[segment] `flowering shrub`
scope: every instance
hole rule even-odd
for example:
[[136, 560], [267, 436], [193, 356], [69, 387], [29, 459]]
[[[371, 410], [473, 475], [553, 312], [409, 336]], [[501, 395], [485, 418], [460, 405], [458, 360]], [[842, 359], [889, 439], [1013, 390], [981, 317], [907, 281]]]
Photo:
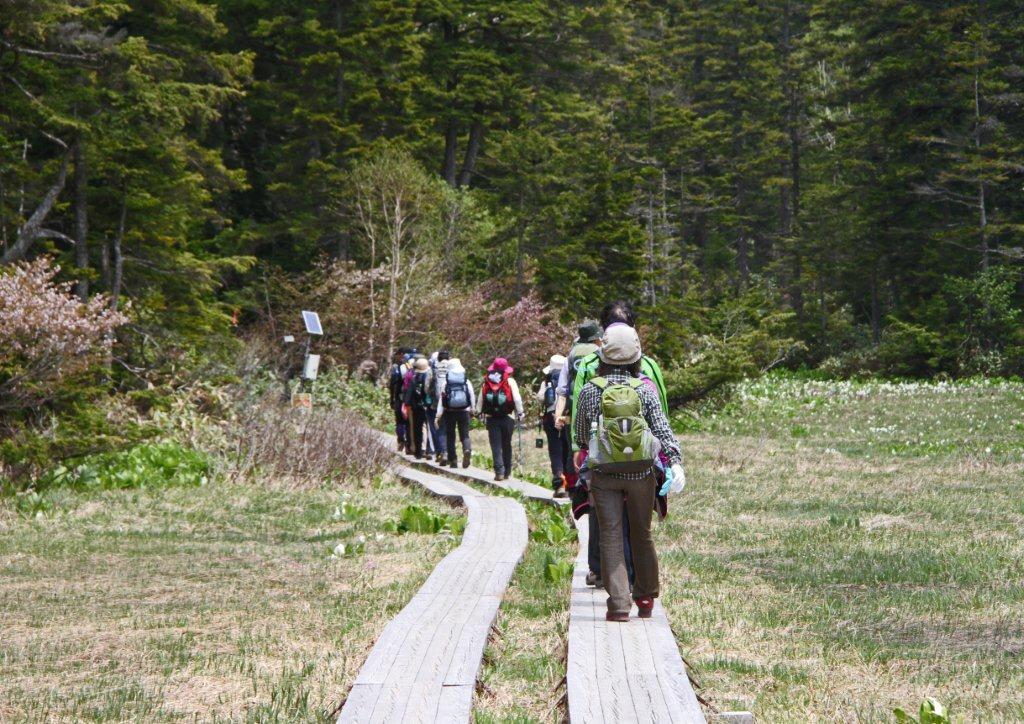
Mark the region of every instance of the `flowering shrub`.
[[126, 315], [109, 307], [108, 300], [100, 294], [83, 303], [71, 293], [71, 283], [58, 283], [53, 280], [60, 270], [46, 258], [15, 265], [0, 275], [0, 338], [5, 342], [0, 348], [0, 412], [50, 400], [62, 378], [68, 374], [85, 369], [95, 362], [99, 354], [109, 349], [112, 330], [128, 321]]

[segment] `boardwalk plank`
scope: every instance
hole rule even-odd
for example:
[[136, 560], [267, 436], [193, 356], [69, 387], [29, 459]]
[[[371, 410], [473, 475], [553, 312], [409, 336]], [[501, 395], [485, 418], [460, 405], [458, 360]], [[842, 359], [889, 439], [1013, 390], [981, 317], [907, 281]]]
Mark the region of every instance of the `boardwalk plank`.
[[489, 497], [465, 484], [419, 470], [404, 467], [397, 472], [404, 481], [422, 486], [430, 493], [467, 507], [468, 520], [462, 543], [439, 563], [421, 589], [385, 628], [360, 671], [339, 716], [338, 722], [401, 722], [469, 721], [474, 687], [489, 632], [511, 576], [526, 547], [528, 528], [523, 507], [514, 499]]
[[629, 623], [609, 623], [604, 620], [607, 595], [605, 591], [586, 587], [585, 582], [588, 566], [586, 553], [588, 530], [586, 518], [578, 521], [579, 549], [575, 564], [570, 608], [567, 686], [570, 722], [677, 722], [681, 724], [704, 724], [705, 719], [687, 678], [682, 659], [662, 607], [657, 603], [651, 619], [642, 621], [634, 617]]

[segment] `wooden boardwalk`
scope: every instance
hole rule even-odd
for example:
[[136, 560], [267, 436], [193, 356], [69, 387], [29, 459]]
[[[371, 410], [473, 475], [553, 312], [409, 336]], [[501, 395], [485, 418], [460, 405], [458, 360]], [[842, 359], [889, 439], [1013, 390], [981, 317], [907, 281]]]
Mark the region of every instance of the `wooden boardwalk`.
[[607, 593], [603, 590], [586, 586], [588, 527], [585, 516], [578, 523], [579, 549], [573, 576], [569, 622], [567, 688], [569, 718], [574, 724], [596, 722], [643, 722], [702, 723], [706, 721], [689, 681], [680, 653], [661, 604], [656, 600], [652, 619], [642, 620], [634, 617], [627, 623], [610, 623], [605, 621]]
[[460, 546], [443, 559], [411, 601], [384, 629], [358, 676], [339, 715], [338, 722], [469, 722], [475, 684], [489, 632], [507, 585], [527, 543], [527, 520], [522, 506], [513, 498], [488, 496], [460, 482], [410, 468], [401, 468], [397, 473], [403, 480], [423, 486], [430, 492], [452, 502], [460, 502], [468, 509], [468, 523]]
[[439, 465], [431, 460], [426, 459], [420, 460], [410, 459], [410, 464], [442, 474], [475, 483], [499, 488], [516, 492], [529, 499], [556, 505], [569, 504], [568, 498], [554, 498], [552, 489], [514, 478], [510, 478], [503, 481], [495, 481], [493, 472], [475, 466], [454, 468]]
[[[556, 505], [564, 505], [569, 503], [568, 498], [554, 498], [552, 489], [514, 478], [503, 481], [495, 481], [493, 472], [474, 466], [453, 468], [439, 465], [431, 459], [425, 458], [418, 460], [395, 452], [406, 464], [441, 475], [455, 478], [470, 482], [506, 490], [514, 491], [529, 499]], [[390, 433], [380, 432], [382, 442], [390, 449], [394, 450], [394, 437]]]

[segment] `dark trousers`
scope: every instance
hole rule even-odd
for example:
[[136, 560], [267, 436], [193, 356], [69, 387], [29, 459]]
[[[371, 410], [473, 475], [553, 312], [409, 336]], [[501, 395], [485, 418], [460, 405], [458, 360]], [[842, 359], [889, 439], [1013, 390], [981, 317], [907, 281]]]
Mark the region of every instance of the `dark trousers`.
[[[601, 545], [600, 528], [594, 502], [592, 498], [588, 523], [589, 534], [588, 541], [588, 567], [599, 579], [601, 576], [601, 562], [600, 551]], [[629, 538], [630, 530], [627, 512], [623, 509], [622, 520], [622, 542], [629, 583], [633, 585], [635, 578], [632, 551]]]
[[559, 431], [555, 426], [555, 419], [553, 413], [546, 413], [542, 420], [542, 426], [546, 436], [550, 466], [552, 474], [552, 485], [556, 490], [561, 487], [563, 473], [572, 471], [571, 448], [569, 444], [567, 426]]
[[444, 432], [446, 445], [447, 459], [453, 466], [456, 461], [456, 431], [461, 442], [463, 454], [471, 454], [471, 444], [469, 432], [470, 426], [470, 412], [466, 410], [446, 410], [443, 414], [440, 427]]
[[408, 427], [407, 423], [402, 414], [401, 405], [394, 409], [395, 419], [395, 427], [397, 442], [401, 444], [405, 445], [407, 441]]
[[494, 464], [495, 474], [510, 476], [513, 458], [512, 449], [512, 439], [516, 421], [510, 416], [506, 415], [487, 416], [486, 423], [490, 447]]
[[446, 451], [445, 431], [444, 426], [436, 424], [436, 416], [437, 408], [427, 409], [427, 424], [433, 446], [433, 454], [440, 454]]
[[416, 407], [411, 407], [411, 435], [414, 452], [417, 458], [423, 458], [424, 430], [428, 414], [424, 408]]
[[[632, 603], [631, 598], [657, 597], [659, 593], [659, 575], [657, 558], [652, 539], [651, 522], [655, 492], [654, 472], [639, 480], [626, 480], [594, 472], [592, 477], [591, 488], [600, 528], [602, 580], [608, 595], [608, 611], [629, 613]], [[622, 515], [625, 508], [630, 527], [630, 540], [635, 566], [635, 583], [631, 594], [622, 545]]]

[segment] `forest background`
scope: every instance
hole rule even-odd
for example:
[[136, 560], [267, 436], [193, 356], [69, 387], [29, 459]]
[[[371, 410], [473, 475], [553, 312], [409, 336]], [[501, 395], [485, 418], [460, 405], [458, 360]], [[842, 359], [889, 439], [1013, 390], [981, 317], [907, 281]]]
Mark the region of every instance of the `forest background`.
[[1024, 373], [1022, 253], [1024, 229], [1024, 23], [1018, 3], [815, 0], [610, 2], [429, 0], [298, 2], [291, 0], [12, 0], [0, 12], [0, 330], [7, 343], [0, 353], [0, 478], [23, 482], [62, 461], [114, 449], [147, 436], [152, 415], [185, 393], [207, 412], [219, 405], [216, 390], [255, 373], [271, 380], [289, 362], [279, 339], [298, 330], [298, 309], [318, 309], [327, 334], [320, 344], [327, 372], [344, 378], [368, 358], [382, 371], [396, 345], [449, 346], [472, 365], [501, 352], [528, 374], [571, 342], [572, 325], [617, 297], [637, 304], [646, 350], [663, 363], [674, 404], [699, 401], [731, 381], [782, 366], [825, 377], [1015, 376]]

